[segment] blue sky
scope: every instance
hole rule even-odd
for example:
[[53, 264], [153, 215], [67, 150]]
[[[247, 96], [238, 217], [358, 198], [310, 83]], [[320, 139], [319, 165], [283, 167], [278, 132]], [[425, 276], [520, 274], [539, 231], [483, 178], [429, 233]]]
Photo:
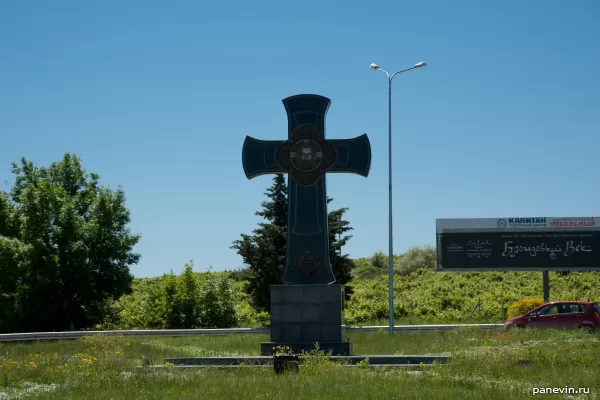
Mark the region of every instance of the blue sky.
[[264, 140], [285, 139], [287, 132], [286, 114], [280, 99], [296, 94], [315, 93], [332, 99], [326, 123], [327, 138], [348, 138], [368, 133], [374, 155], [369, 178], [334, 173], [327, 178], [328, 194], [335, 198], [333, 207], [350, 207], [347, 217], [356, 231], [345, 251], [356, 258], [387, 250], [387, 83], [385, 75], [368, 70], [371, 62], [389, 70], [400, 70], [423, 60], [430, 66], [395, 77], [393, 87], [394, 219], [395, 251], [435, 243], [435, 219], [461, 217], [598, 216], [600, 191], [598, 157], [600, 145], [600, 2], [595, 0], [419, 1], [255, 1], [104, 1], [100, 2], [7, 0], [0, 3], [0, 186], [6, 190], [13, 181], [9, 163], [24, 156], [42, 166], [58, 160], [68, 151], [82, 157], [85, 169], [99, 173], [103, 184], [125, 189], [132, 217], [131, 230], [144, 235], [136, 249], [143, 257], [131, 270], [136, 277], [155, 276], [172, 270], [181, 271], [185, 262], [194, 259], [196, 270], [237, 268], [242, 260], [229, 246], [243, 232], [249, 234], [259, 221], [255, 214], [272, 179], [267, 175], [247, 181], [241, 166], [241, 150], [245, 134]]

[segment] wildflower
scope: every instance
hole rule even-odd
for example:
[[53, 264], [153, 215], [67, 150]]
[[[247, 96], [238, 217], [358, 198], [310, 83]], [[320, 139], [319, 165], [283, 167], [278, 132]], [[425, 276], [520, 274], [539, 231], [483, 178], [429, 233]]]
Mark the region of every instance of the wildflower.
[[293, 351], [292, 351], [291, 347], [283, 345], [278, 345], [273, 348], [273, 351], [274, 355], [278, 356], [293, 355]]

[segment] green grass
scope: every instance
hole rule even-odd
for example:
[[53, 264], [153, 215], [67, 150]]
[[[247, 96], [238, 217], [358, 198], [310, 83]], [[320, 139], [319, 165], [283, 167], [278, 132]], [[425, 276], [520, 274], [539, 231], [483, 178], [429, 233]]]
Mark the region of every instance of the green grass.
[[[386, 331], [348, 334], [355, 354], [431, 354], [452, 356], [450, 363], [416, 371], [392, 370], [373, 370], [361, 367], [347, 368], [329, 362], [326, 357], [310, 358], [297, 374], [276, 375], [271, 368], [226, 370], [219, 368], [189, 370], [142, 368], [141, 355], [151, 355], [154, 363], [162, 363], [162, 358], [220, 355], [258, 355], [260, 342], [269, 338], [265, 335], [246, 335], [158, 338], [95, 337], [72, 341], [26, 344], [0, 343], [0, 399], [7, 393], [17, 394], [26, 382], [42, 385], [56, 384], [55, 390], [42, 393], [32, 392], [28, 398], [49, 399], [167, 399], [193, 398], [212, 399], [262, 399], [275, 398], [298, 399], [525, 399], [532, 398], [532, 387], [581, 387], [590, 389], [590, 394], [581, 395], [582, 399], [600, 399], [600, 335], [566, 331], [541, 331], [521, 330], [510, 332], [512, 336], [501, 336], [506, 332], [475, 329], [463, 329], [455, 331], [425, 332], [402, 332], [390, 337]], [[562, 395], [545, 395], [541, 398], [567, 398]]]

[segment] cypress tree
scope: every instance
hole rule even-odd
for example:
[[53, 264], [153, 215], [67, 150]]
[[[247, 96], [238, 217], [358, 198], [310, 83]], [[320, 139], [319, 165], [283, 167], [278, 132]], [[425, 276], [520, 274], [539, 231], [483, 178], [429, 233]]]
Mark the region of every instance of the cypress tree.
[[[281, 284], [286, 260], [286, 237], [288, 217], [288, 187], [283, 175], [278, 174], [273, 179], [273, 183], [264, 194], [269, 198], [261, 203], [261, 209], [255, 214], [263, 218], [251, 235], [241, 233], [241, 239], [234, 241], [232, 246], [243, 259], [246, 269], [243, 274], [249, 280], [246, 289], [247, 293], [251, 296], [254, 307], [260, 310], [269, 310], [269, 286], [275, 284]], [[352, 236], [347, 233], [353, 229], [344, 217], [347, 207], [331, 211], [328, 215], [330, 260], [337, 283], [346, 284], [351, 280], [351, 271], [354, 265], [348, 255], [342, 253], [341, 248], [345, 246]], [[346, 297], [351, 294], [350, 288], [346, 287]], [[327, 199], [328, 204], [333, 201], [332, 197]]]

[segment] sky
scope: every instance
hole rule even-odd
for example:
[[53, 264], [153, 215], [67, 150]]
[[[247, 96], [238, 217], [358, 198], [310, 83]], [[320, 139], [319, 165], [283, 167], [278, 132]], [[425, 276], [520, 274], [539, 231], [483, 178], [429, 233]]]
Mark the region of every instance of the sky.
[[353, 237], [343, 250], [355, 259], [388, 249], [388, 82], [384, 74], [369, 70], [371, 62], [392, 73], [424, 60], [429, 66], [397, 75], [393, 81], [393, 199], [394, 253], [400, 253], [413, 246], [435, 245], [435, 218], [599, 216], [600, 80], [600, 3], [596, 0], [561, 1], [553, 0], [326, 1], [104, 1], [100, 2], [4, 0], [0, 4], [0, 188], [7, 191], [14, 181], [9, 164], [24, 157], [43, 167], [60, 160], [67, 151], [80, 156], [86, 171], [99, 173], [101, 185], [124, 189], [131, 214], [131, 231], [143, 235], [135, 250], [143, 257], [130, 271], [138, 278], [182, 271], [185, 263], [193, 259], [195, 271], [235, 269], [244, 263], [229, 245], [243, 233], [251, 233], [260, 219], [255, 215], [273, 176], [246, 179], [242, 167], [242, 145], [246, 135], [265, 140], [287, 139], [287, 118], [281, 99], [306, 92], [331, 98], [325, 133], [329, 139], [353, 138], [367, 132], [372, 146], [372, 165], [368, 178], [350, 174], [328, 174], [327, 193], [336, 200], [329, 207], [349, 207], [346, 217], [354, 228]]

